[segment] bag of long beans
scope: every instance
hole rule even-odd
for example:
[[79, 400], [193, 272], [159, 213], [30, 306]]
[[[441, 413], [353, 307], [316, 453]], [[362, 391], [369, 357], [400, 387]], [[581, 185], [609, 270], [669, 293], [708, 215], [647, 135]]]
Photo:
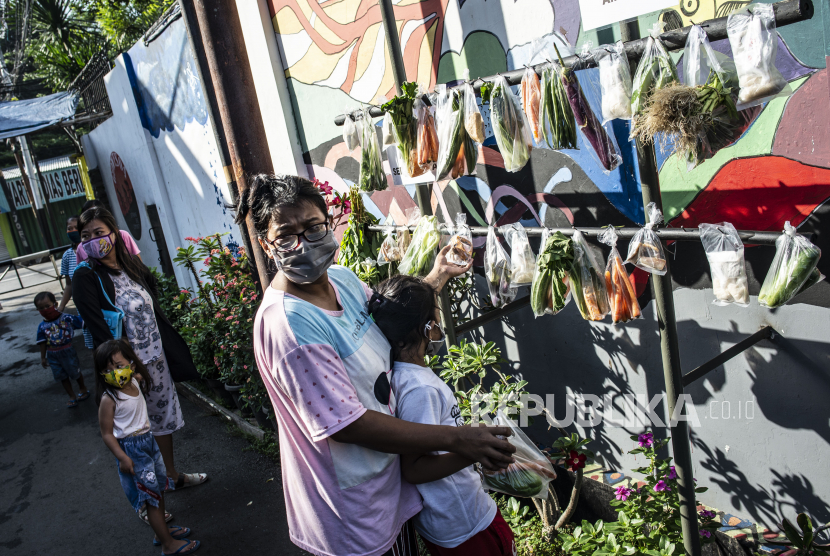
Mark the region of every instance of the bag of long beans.
[[491, 124], [496, 141], [504, 161], [506, 172], [517, 172], [522, 169], [530, 158], [532, 147], [532, 137], [529, 124], [522, 110], [521, 106], [503, 76], [496, 76], [490, 96], [491, 112]]
[[502, 307], [516, 298], [517, 290], [511, 287], [510, 264], [510, 259], [505, 249], [500, 244], [494, 227], [490, 226], [488, 230], [484, 262], [484, 270], [492, 305], [496, 308]]
[[552, 63], [546, 65], [543, 69], [541, 81], [541, 95], [539, 111], [539, 121], [540, 131], [547, 147], [554, 150], [577, 149], [577, 129], [573, 113], [562, 81], [559, 77], [560, 73], [559, 68]]
[[574, 260], [569, 273], [572, 294], [581, 314], [585, 320], [600, 321], [610, 312], [607, 289], [603, 270], [598, 263], [582, 233], [576, 229], [573, 238]]
[[629, 276], [625, 269], [624, 263], [616, 247], [618, 236], [614, 227], [610, 225], [599, 237], [599, 241], [612, 248], [607, 260], [605, 271], [605, 280], [613, 323], [622, 323], [641, 317], [641, 312], [636, 293]]
[[360, 191], [378, 191], [387, 189], [388, 183], [383, 168], [376, 128], [372, 121], [368, 108], [365, 108], [361, 119], [358, 123], [360, 131], [361, 159], [359, 181]]
[[419, 220], [410, 244], [402, 259], [398, 269], [400, 273], [412, 276], [425, 276], [432, 268], [435, 258], [436, 250], [441, 238], [436, 217], [431, 215], [423, 215]]
[[[600, 95], [597, 85], [590, 79], [587, 73], [583, 72], [583, 80], [578, 79], [575, 69], [565, 67], [560, 57], [560, 78], [564, 87], [577, 127], [582, 134], [585, 140], [592, 148], [596, 160], [602, 168], [604, 172], [609, 173], [620, 165], [622, 161], [613, 131], [607, 123], [605, 127], [596, 115], [588, 100], [582, 87], [582, 83], [591, 89], [593, 98], [599, 99]], [[584, 52], [582, 59], [586, 59], [592, 55], [588, 52]]]
[[648, 103], [649, 98], [653, 91], [661, 89], [672, 83], [678, 83], [677, 68], [671, 57], [659, 38], [659, 27], [655, 26], [647, 40], [643, 55], [640, 61], [634, 76], [632, 86], [632, 114], [636, 116]]
[[631, 108], [632, 82], [629, 64], [622, 41], [618, 42], [611, 45], [604, 47], [598, 51], [597, 60], [600, 76], [600, 82], [602, 97], [602, 112], [603, 124], [615, 119], [631, 120], [632, 116]]
[[570, 284], [568, 277], [568, 272], [573, 263], [573, 248], [571, 239], [558, 231], [552, 234], [547, 228], [543, 231], [541, 243], [540, 253], [537, 259], [531, 290], [531, 307], [536, 318], [546, 314], [554, 315], [563, 309], [571, 299]]

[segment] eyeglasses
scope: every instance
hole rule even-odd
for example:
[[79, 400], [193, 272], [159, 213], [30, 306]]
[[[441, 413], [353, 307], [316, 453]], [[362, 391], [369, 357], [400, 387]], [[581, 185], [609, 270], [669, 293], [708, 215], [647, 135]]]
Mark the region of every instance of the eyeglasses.
[[288, 252], [297, 248], [300, 243], [300, 237], [304, 237], [307, 241], [312, 242], [318, 241], [322, 239], [327, 235], [329, 227], [327, 222], [313, 225], [302, 232], [298, 234], [288, 234], [280, 236], [272, 240], [264, 240], [279, 252]]

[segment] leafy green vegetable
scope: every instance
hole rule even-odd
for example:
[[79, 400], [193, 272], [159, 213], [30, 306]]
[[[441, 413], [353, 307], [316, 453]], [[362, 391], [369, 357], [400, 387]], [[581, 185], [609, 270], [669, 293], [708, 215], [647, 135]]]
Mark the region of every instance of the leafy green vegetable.
[[777, 251], [771, 267], [765, 279], [759, 294], [759, 300], [760, 304], [769, 308], [776, 308], [783, 305], [793, 297], [811, 277], [821, 256], [821, 250], [803, 237], [795, 233], [795, 229], [788, 221], [785, 225], [785, 232], [776, 242]]
[[662, 88], [673, 82], [679, 82], [676, 66], [659, 38], [649, 37], [642, 57], [633, 80], [633, 88], [631, 100], [632, 104], [632, 114], [637, 114], [645, 107], [652, 92]]
[[[546, 238], [536, 264], [536, 271], [531, 289], [531, 306], [535, 315], [540, 317], [548, 308], [555, 314], [564, 308], [568, 292], [567, 275], [573, 263], [574, 253], [571, 239], [558, 231]], [[548, 297], [550, 293], [551, 305], [548, 304]]]
[[361, 161], [359, 181], [360, 189], [364, 191], [384, 190], [389, 186], [383, 169], [376, 129], [372, 122], [372, 118], [369, 113], [369, 109], [365, 109], [363, 116], [358, 125], [360, 129], [361, 157]]
[[450, 96], [442, 110], [442, 116], [439, 122], [439, 134], [438, 179], [442, 179], [449, 175], [455, 163], [462, 145], [465, 145], [465, 157], [467, 149], [477, 153], [476, 149], [468, 147], [468, 136], [464, 123], [465, 114], [464, 103], [464, 97], [462, 89], [453, 89], [445, 93]]
[[429, 273], [434, 262], [435, 250], [439, 243], [441, 236], [436, 217], [429, 215], [424, 215], [420, 219], [414, 233], [409, 247], [404, 255], [398, 270], [402, 274], [414, 276], [423, 276]]
[[543, 485], [543, 479], [538, 473], [519, 462], [511, 464], [505, 469], [497, 472], [493, 474], [483, 473], [484, 482], [493, 489], [503, 493], [519, 497], [532, 497], [540, 492]]
[[419, 174], [416, 161], [417, 139], [417, 120], [413, 114], [414, 103], [417, 97], [418, 84], [406, 82], [401, 85], [403, 93], [382, 105], [382, 109], [391, 115], [399, 153], [408, 172], [412, 178]]
[[349, 194], [352, 210], [341, 241], [338, 259], [338, 264], [348, 267], [363, 281], [371, 286], [375, 285], [380, 282], [381, 277], [376, 265], [370, 266], [365, 264], [366, 259], [376, 259], [382, 242], [379, 234], [369, 230], [368, 226], [378, 224], [378, 220], [365, 210], [360, 191], [353, 187]]
[[530, 158], [532, 141], [529, 126], [519, 104], [503, 76], [496, 77], [491, 98], [491, 123], [496, 141], [508, 172], [516, 172], [522, 169]]

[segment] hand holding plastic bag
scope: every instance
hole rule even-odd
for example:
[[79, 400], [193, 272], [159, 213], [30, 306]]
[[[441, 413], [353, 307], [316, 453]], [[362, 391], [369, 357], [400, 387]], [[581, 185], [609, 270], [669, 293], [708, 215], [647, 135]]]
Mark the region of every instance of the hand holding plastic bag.
[[488, 230], [484, 262], [484, 269], [492, 304], [496, 309], [514, 300], [518, 291], [511, 287], [510, 274], [510, 260], [505, 250], [500, 244], [494, 227], [490, 226]]
[[499, 76], [495, 79], [491, 95], [491, 123], [496, 141], [505, 164], [505, 170], [509, 172], [517, 172], [522, 169], [530, 158], [532, 147], [532, 138], [528, 122], [518, 101], [503, 76]]
[[782, 306], [795, 296], [814, 273], [821, 255], [821, 250], [803, 236], [797, 234], [797, 230], [787, 221], [785, 225], [784, 232], [776, 241], [776, 253], [771, 266], [765, 279], [758, 297], [760, 304], [769, 308], [776, 308]]
[[603, 125], [614, 119], [630, 120], [632, 116], [631, 104], [632, 88], [632, 80], [628, 61], [622, 41], [602, 48], [597, 55], [597, 59], [600, 76], [600, 84], [602, 96], [602, 111]]
[[506, 238], [510, 245], [511, 249], [510, 284], [513, 289], [532, 284], [536, 260], [529, 243], [525, 228], [520, 224], [515, 223], [505, 226], [506, 234]]
[[466, 213], [458, 213], [456, 217], [456, 223], [454, 233], [449, 242], [450, 249], [447, 255], [447, 261], [453, 264], [463, 267], [468, 265], [473, 256], [472, 232], [466, 222]]
[[625, 262], [633, 264], [644, 271], [663, 276], [666, 272], [666, 260], [661, 241], [652, 229], [664, 219], [661, 212], [654, 202], [648, 204], [647, 209], [649, 220], [645, 227], [636, 233], [629, 244], [628, 255]]
[[493, 421], [494, 426], [510, 427], [512, 434], [507, 439], [517, 450], [512, 456], [516, 460], [505, 469], [497, 471], [482, 470], [482, 477], [485, 486], [490, 490], [517, 497], [547, 499], [548, 495], [548, 484], [556, 478], [555, 470], [548, 459], [512, 421], [499, 409]]
[[531, 289], [531, 307], [536, 317], [548, 314], [556, 314], [564, 308], [571, 299], [570, 284], [568, 277], [568, 272], [573, 263], [573, 248], [571, 239], [558, 231], [552, 234], [546, 228], [542, 235], [542, 240]]
[[399, 267], [399, 273], [414, 276], [424, 276], [431, 270], [435, 259], [435, 250], [440, 241], [441, 236], [435, 216], [423, 215], [419, 220], [408, 249], [405, 253]]
[[738, 75], [740, 88], [737, 109], [742, 110], [764, 102], [784, 89], [788, 84], [775, 65], [778, 45], [778, 35], [776, 31], [774, 10], [771, 4], [752, 4], [746, 8], [728, 15], [727, 31]]
[[723, 306], [733, 303], [744, 306], [749, 306], [749, 294], [744, 255], [744, 246], [735, 228], [731, 223], [711, 224], [699, 224], [700, 236], [709, 263], [715, 299], [713, 304]]
[[616, 247], [618, 236], [615, 229], [611, 225], [600, 235], [599, 240], [612, 248], [607, 261], [605, 272], [605, 279], [612, 317], [614, 323], [626, 322], [641, 317], [641, 312], [635, 290], [625, 269], [624, 264]]
[[574, 260], [569, 273], [572, 295], [584, 319], [594, 321], [600, 321], [608, 314], [610, 310], [604, 272], [597, 262], [582, 233], [576, 229], [573, 238]]

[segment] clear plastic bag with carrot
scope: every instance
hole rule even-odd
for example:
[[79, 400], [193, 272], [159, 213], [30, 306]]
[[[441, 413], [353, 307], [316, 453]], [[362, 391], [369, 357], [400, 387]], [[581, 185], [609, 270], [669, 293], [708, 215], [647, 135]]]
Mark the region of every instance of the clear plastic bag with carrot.
[[540, 124], [541, 84], [540, 78], [532, 67], [526, 67], [521, 83], [521, 97], [523, 110], [527, 118], [532, 136], [536, 146], [541, 145], [543, 140], [542, 131]]
[[439, 147], [435, 121], [430, 109], [420, 98], [415, 101], [414, 108], [417, 120], [416, 163], [422, 173], [431, 172], [433, 169], [438, 159], [438, 153]]
[[605, 270], [605, 280], [613, 323], [624, 323], [642, 316], [635, 290], [616, 246], [618, 235], [615, 229], [610, 225], [599, 237], [599, 241], [611, 247]]
[[573, 237], [574, 260], [569, 273], [569, 277], [571, 285], [571, 292], [580, 312], [584, 319], [592, 321], [601, 321], [610, 311], [604, 271], [597, 261], [584, 236], [580, 231], [576, 230]]

